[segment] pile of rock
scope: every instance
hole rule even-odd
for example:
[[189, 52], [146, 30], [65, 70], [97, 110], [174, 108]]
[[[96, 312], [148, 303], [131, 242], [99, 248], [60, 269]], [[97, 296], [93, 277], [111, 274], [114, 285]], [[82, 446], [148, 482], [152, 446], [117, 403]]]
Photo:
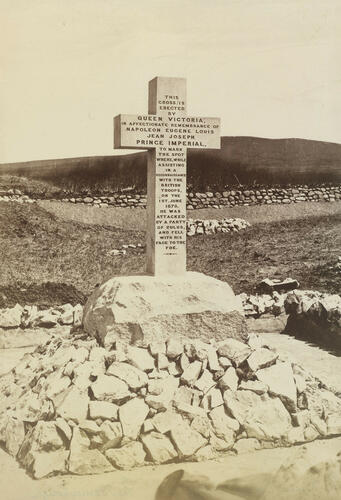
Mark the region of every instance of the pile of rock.
[[270, 314], [274, 316], [278, 316], [285, 312], [284, 304], [287, 294], [285, 293], [282, 294], [275, 291], [270, 294], [259, 294], [255, 295], [243, 293], [238, 296], [242, 301], [244, 313], [246, 317], [251, 317], [258, 318], [265, 314]]
[[213, 345], [192, 339], [184, 343], [177, 340], [153, 343], [144, 348], [118, 342], [108, 349], [99, 346], [94, 339], [78, 336], [61, 338], [56, 336], [31, 354], [27, 354], [12, 371], [0, 379], [0, 439], [7, 451], [37, 479], [55, 473], [86, 474], [133, 468], [145, 464], [214, 458], [227, 451], [239, 453], [264, 447], [287, 446], [341, 433], [341, 400], [317, 380], [297, 365], [282, 360], [271, 350], [261, 345], [259, 338], [252, 336], [247, 344], [230, 338]]
[[12, 189], [4, 190], [0, 190], [0, 201], [7, 202], [14, 201], [20, 203], [33, 203], [37, 200], [35, 200], [24, 194], [18, 189], [14, 188], [14, 189], [10, 188]]
[[250, 223], [240, 218], [225, 218], [220, 220], [214, 219], [201, 220], [199, 219], [188, 219], [186, 223], [186, 228], [187, 236], [192, 236], [200, 234], [210, 234], [221, 233], [236, 232], [240, 230], [244, 229], [250, 226]]
[[309, 337], [309, 339], [318, 343], [324, 343], [334, 346], [341, 347], [341, 299], [340, 295], [334, 294], [334, 295], [312, 291], [299, 291], [295, 291], [287, 294], [284, 304], [285, 310], [289, 316], [286, 328], [286, 332], [298, 336]]
[[49, 328], [59, 325], [81, 326], [82, 321], [83, 311], [83, 307], [80, 303], [75, 306], [68, 304], [45, 309], [40, 309], [36, 306], [25, 305], [23, 308], [20, 304], [15, 304], [17, 305], [11, 308], [0, 309], [0, 328], [4, 329], [19, 328], [36, 328], [40, 327], [45, 328]]

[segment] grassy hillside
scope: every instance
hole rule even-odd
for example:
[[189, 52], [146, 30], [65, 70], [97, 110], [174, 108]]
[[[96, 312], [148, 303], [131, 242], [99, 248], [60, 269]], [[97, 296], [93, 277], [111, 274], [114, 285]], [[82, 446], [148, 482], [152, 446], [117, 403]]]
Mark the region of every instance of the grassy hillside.
[[[188, 187], [194, 190], [221, 189], [226, 185], [235, 185], [239, 183], [244, 185], [267, 184], [300, 184], [337, 183], [341, 181], [341, 144], [295, 139], [268, 139], [249, 137], [222, 137], [221, 150], [188, 150]], [[121, 156], [92, 157], [37, 161], [0, 165], [0, 175], [13, 175], [43, 181], [66, 190], [76, 192], [89, 191], [98, 193], [132, 187], [144, 190], [146, 185], [146, 152]]]
[[[145, 252], [139, 249], [129, 250], [127, 255], [112, 256], [109, 251], [128, 243], [144, 243], [145, 231], [136, 229], [137, 223], [131, 219], [133, 210], [120, 208], [120, 219], [116, 220], [110, 210], [98, 210], [106, 220], [90, 219], [88, 209], [84, 217], [85, 223], [71, 213], [47, 212], [42, 206], [0, 202], [0, 308], [19, 303], [24, 304], [33, 303], [43, 305], [84, 302], [98, 284], [114, 275], [128, 275], [143, 271], [145, 264]], [[287, 206], [276, 207], [276, 213], [271, 206], [260, 207], [257, 213], [252, 209], [252, 226], [240, 232], [188, 238], [187, 251], [189, 270], [202, 272], [228, 282], [236, 292], [252, 292], [264, 277], [284, 278], [290, 276], [299, 280], [302, 288], [341, 293], [341, 275], [337, 273], [335, 268], [341, 245], [341, 221], [338, 204], [327, 204], [329, 213], [316, 213], [312, 210], [303, 212], [300, 205], [291, 206], [290, 219], [284, 220], [280, 213], [285, 213]], [[235, 208], [232, 216], [238, 216], [244, 213]], [[71, 206], [78, 211], [80, 207]]]

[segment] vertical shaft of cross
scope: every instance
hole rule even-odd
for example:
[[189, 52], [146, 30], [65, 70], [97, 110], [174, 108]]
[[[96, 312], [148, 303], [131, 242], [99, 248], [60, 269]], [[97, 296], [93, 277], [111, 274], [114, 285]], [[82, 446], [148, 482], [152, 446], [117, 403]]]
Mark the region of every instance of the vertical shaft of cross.
[[[155, 275], [164, 274], [171, 274], [180, 275], [185, 273], [186, 269], [186, 161], [187, 147], [164, 147], [160, 146], [148, 151], [147, 198], [147, 242], [147, 273]], [[186, 80], [173, 78], [173, 79], [156, 78], [149, 83], [149, 114], [162, 116], [167, 120], [168, 116], [186, 116]], [[159, 103], [172, 102], [174, 107], [182, 108], [172, 112], [165, 110], [166, 106]]]

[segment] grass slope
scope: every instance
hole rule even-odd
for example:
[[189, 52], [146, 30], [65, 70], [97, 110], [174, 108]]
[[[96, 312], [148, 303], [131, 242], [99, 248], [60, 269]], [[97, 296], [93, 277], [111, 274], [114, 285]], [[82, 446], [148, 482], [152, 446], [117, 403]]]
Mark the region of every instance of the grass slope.
[[[98, 284], [114, 275], [133, 274], [144, 270], [145, 254], [138, 250], [129, 251], [126, 256], [110, 256], [109, 251], [127, 243], [144, 242], [144, 232], [129, 227], [129, 216], [134, 210], [121, 209], [121, 218], [117, 223], [122, 224], [126, 215], [126, 228], [114, 227], [115, 221], [96, 223], [88, 223], [70, 220], [72, 214], [63, 220], [52, 213], [37, 205], [24, 206], [13, 203], [0, 203], [0, 307], [12, 306], [17, 302], [24, 304], [34, 303], [42, 305], [83, 302]], [[330, 213], [322, 215], [309, 214], [302, 218], [299, 205], [296, 205], [296, 219], [278, 220], [278, 215], [271, 221], [272, 208], [268, 207], [267, 214], [262, 213], [258, 220], [254, 217], [252, 226], [243, 232], [192, 237], [187, 240], [188, 269], [202, 272], [228, 282], [236, 292], [252, 292], [263, 277], [285, 277], [290, 276], [299, 280], [302, 288], [311, 288], [323, 291], [341, 293], [341, 276], [335, 272], [335, 264], [341, 248], [341, 220], [338, 205], [328, 205]]]

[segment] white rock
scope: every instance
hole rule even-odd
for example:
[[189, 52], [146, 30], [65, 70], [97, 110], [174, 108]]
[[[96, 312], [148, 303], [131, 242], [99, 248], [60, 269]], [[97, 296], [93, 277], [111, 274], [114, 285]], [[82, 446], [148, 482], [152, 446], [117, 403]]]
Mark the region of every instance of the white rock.
[[97, 288], [89, 299], [84, 309], [83, 323], [86, 332], [101, 339], [104, 346], [109, 345], [115, 336], [126, 338], [129, 343], [139, 340], [149, 343], [155, 340], [165, 340], [170, 337], [170, 332], [175, 332], [178, 337], [185, 336], [193, 332], [193, 337], [197, 336], [198, 317], [200, 326], [200, 334], [202, 339], [215, 337], [223, 339], [230, 335], [246, 339], [246, 326], [240, 301], [236, 297], [227, 283], [200, 273], [187, 272], [185, 276], [164, 275], [160, 276], [139, 275], [114, 277]]
[[213, 348], [208, 349], [207, 354], [208, 365], [210, 370], [213, 371], [219, 371], [221, 368], [221, 366], [219, 362], [216, 350], [212, 347]]
[[118, 412], [123, 431], [123, 435], [132, 439], [136, 440], [140, 432], [141, 427], [149, 412], [149, 408], [147, 404], [141, 399], [135, 398], [120, 406]]
[[279, 398], [270, 398], [262, 401], [262, 403], [254, 408], [248, 413], [244, 423], [244, 427], [249, 438], [255, 438], [267, 441], [272, 441], [283, 438], [286, 436], [291, 427], [291, 419], [290, 415]]
[[294, 378], [298, 394], [300, 394], [304, 392], [306, 390], [307, 386], [307, 385], [303, 376], [296, 374], [295, 373]]
[[44, 386], [45, 392], [47, 397], [52, 400], [59, 394], [63, 392], [71, 385], [71, 381], [69, 377], [62, 375], [61, 371], [57, 371], [59, 372], [54, 372], [47, 377]]
[[193, 406], [185, 403], [179, 402], [174, 401], [174, 405], [180, 414], [184, 416], [190, 420], [193, 420], [196, 416], [205, 417], [207, 416], [207, 412], [204, 409], [197, 406]]
[[33, 306], [26, 305], [23, 310], [23, 312], [21, 318], [21, 326], [25, 328], [32, 326], [32, 325], [37, 314], [38, 310], [37, 306], [33, 305]]
[[334, 415], [329, 415], [326, 422], [327, 426], [327, 431], [328, 435], [340, 435], [341, 433], [341, 415], [339, 414], [332, 414]]
[[61, 309], [61, 313], [60, 318], [59, 320], [61, 324], [66, 325], [72, 325], [74, 321], [74, 307], [70, 304], [65, 304], [59, 309]]
[[190, 362], [186, 354], [184, 353], [182, 353], [180, 357], [179, 364], [180, 362], [180, 367], [183, 373], [183, 371], [189, 366]]
[[66, 421], [66, 420], [60, 417], [58, 417], [55, 422], [56, 428], [59, 429], [59, 430], [67, 441], [70, 441], [72, 437], [72, 432], [71, 428]]
[[168, 462], [176, 458], [178, 455], [174, 447], [168, 437], [163, 434], [153, 431], [149, 433], [141, 436], [141, 440], [144, 446], [148, 453], [149, 457], [154, 463], [159, 464]]
[[31, 326], [38, 327], [42, 327], [49, 328], [53, 327], [57, 325], [61, 316], [59, 312], [53, 309], [46, 309], [48, 310], [44, 310], [38, 311], [33, 321], [33, 325]]
[[73, 322], [74, 326], [81, 326], [83, 317], [83, 306], [80, 304], [76, 304], [78, 305], [74, 306]]
[[169, 339], [166, 343], [166, 353], [168, 358], [173, 359], [177, 358], [179, 356], [183, 353], [184, 348], [182, 342], [176, 339]]
[[206, 415], [205, 417], [201, 416], [195, 416], [190, 424], [192, 428], [198, 432], [204, 437], [207, 439], [209, 439], [211, 432], [211, 426], [209, 418]]
[[297, 404], [297, 397], [296, 386], [291, 365], [289, 362], [278, 362], [277, 364], [261, 370], [257, 371], [256, 375], [258, 379], [269, 387], [270, 394], [278, 396], [287, 404], [292, 408], [295, 409]]
[[26, 467], [31, 467], [33, 460], [32, 452], [39, 452], [43, 451], [48, 452], [64, 448], [64, 443], [58, 432], [54, 422], [49, 422], [39, 421], [25, 436], [25, 438], [18, 452], [18, 460]]
[[168, 371], [170, 375], [177, 376], [182, 374], [182, 371], [180, 367], [179, 368], [176, 362], [168, 362]]
[[71, 419], [77, 421], [86, 419], [88, 411], [89, 397], [86, 391], [83, 391], [74, 386], [71, 386], [56, 397], [53, 401], [57, 415], [65, 419]]
[[181, 385], [175, 392], [174, 397], [174, 401], [179, 402], [185, 403], [191, 405], [193, 396], [193, 390], [186, 386]]
[[212, 423], [212, 426], [216, 435], [220, 438], [224, 439], [227, 441], [226, 437], [233, 441], [234, 433], [239, 431], [240, 426], [237, 420], [228, 416], [225, 412], [224, 406], [223, 405], [213, 409], [209, 414], [209, 417]]
[[2, 309], [0, 309], [0, 328], [16, 328], [20, 326], [23, 309], [19, 304], [16, 304], [16, 306], [12, 308]]
[[226, 357], [222, 357], [224, 356], [220, 357], [219, 358], [219, 362], [220, 366], [224, 369], [229, 367], [232, 366], [232, 362]]
[[92, 361], [98, 362], [100, 364], [104, 364], [106, 358], [108, 354], [108, 352], [105, 348], [96, 346], [91, 349], [89, 357], [89, 360]]
[[207, 444], [207, 440], [198, 432], [193, 429], [187, 424], [184, 421], [183, 426], [173, 427], [170, 432], [171, 438], [178, 452], [180, 458], [188, 457], [192, 455], [200, 448]]
[[257, 395], [251, 391], [240, 391], [226, 390], [223, 395], [225, 406], [229, 414], [233, 416], [242, 426], [246, 419], [249, 412], [254, 408], [262, 404], [261, 397]]
[[166, 379], [155, 379], [154, 381], [150, 381], [148, 385], [148, 390], [152, 392], [147, 395], [145, 399], [146, 403], [152, 408], [159, 410], [166, 410], [169, 406], [174, 397], [174, 396], [179, 384], [179, 379], [175, 377], [169, 375]]
[[59, 449], [59, 450], [46, 452], [42, 451], [32, 452], [33, 461], [32, 466], [32, 471], [34, 479], [40, 479], [49, 475], [59, 473], [66, 473], [67, 460], [69, 455], [69, 450]]
[[122, 426], [120, 422], [114, 422], [104, 421], [100, 427], [100, 436], [102, 440], [103, 446], [103, 451], [110, 448], [115, 448], [119, 446], [121, 442], [123, 437], [123, 433]]
[[165, 412], [161, 412], [157, 414], [151, 419], [151, 423], [156, 431], [162, 434], [169, 432], [172, 428], [177, 426], [182, 425], [183, 421], [182, 417], [171, 409], [170, 409]]
[[127, 363], [113, 362], [107, 370], [106, 375], [113, 375], [125, 382], [131, 389], [135, 391], [147, 385], [148, 381], [148, 377], [145, 372]]
[[254, 451], [260, 449], [260, 444], [258, 440], [254, 438], [243, 438], [241, 439], [240, 439], [234, 444], [233, 449], [237, 452], [238, 456], [240, 454], [249, 453]]
[[156, 365], [158, 370], [163, 370], [168, 368], [170, 363], [166, 355], [162, 353], [158, 353], [156, 356]]
[[69, 361], [73, 360], [73, 356], [75, 356], [76, 350], [77, 349], [73, 346], [64, 345], [62, 344], [55, 352], [51, 358], [49, 359], [50, 365], [51, 366], [55, 369], [57, 369], [65, 366]]
[[69, 456], [68, 467], [69, 472], [79, 475], [98, 474], [112, 471], [113, 467], [103, 454], [97, 449], [85, 450], [71, 451]]
[[164, 342], [160, 342], [154, 341], [149, 344], [149, 350], [152, 356], [156, 358], [157, 354], [165, 354], [166, 352], [166, 343]]
[[254, 372], [260, 369], [269, 367], [275, 363], [278, 358], [278, 354], [269, 349], [264, 348], [260, 348], [253, 351], [249, 357], [248, 356], [247, 362], [250, 369]]
[[195, 387], [205, 393], [209, 391], [211, 388], [215, 386], [215, 382], [211, 373], [207, 370], [203, 370], [203, 372], [199, 379], [197, 379], [194, 383], [194, 387]]
[[241, 365], [248, 357], [252, 352], [249, 346], [233, 338], [229, 338], [219, 343], [218, 352], [219, 356], [227, 357], [229, 359], [237, 366]]
[[142, 466], [144, 462], [146, 454], [141, 443], [134, 441], [129, 443], [118, 449], [109, 449], [105, 451], [105, 455], [113, 465], [119, 469], [127, 470], [132, 469], [135, 467]]
[[83, 363], [88, 360], [89, 354], [89, 350], [84, 347], [80, 347], [74, 352], [72, 360], [78, 363]]
[[190, 386], [191, 386], [196, 382], [199, 377], [202, 367], [202, 362], [198, 361], [194, 361], [187, 367], [181, 376], [181, 381], [186, 384]]
[[202, 401], [201, 402], [200, 406], [201, 406], [206, 409], [211, 410], [219, 406], [224, 404], [223, 398], [220, 389], [215, 388], [213, 387], [205, 394]]
[[79, 429], [80, 429], [85, 432], [90, 438], [92, 435], [96, 435], [100, 433], [100, 429], [96, 422], [93, 421], [88, 419], [87, 419], [80, 421], [78, 424]]
[[237, 390], [239, 379], [234, 368], [232, 367], [228, 367], [224, 375], [219, 379], [218, 384], [218, 385], [223, 391], [227, 389], [236, 390]]
[[86, 361], [80, 364], [73, 369], [73, 384], [79, 388], [79, 389], [86, 390], [91, 386], [93, 377], [100, 377], [104, 374], [105, 368], [104, 361]]
[[5, 427], [4, 435], [5, 447], [9, 454], [15, 457], [17, 454], [22, 443], [23, 443], [25, 436], [25, 428], [23, 422], [14, 418], [8, 418], [7, 423]]
[[153, 357], [149, 353], [146, 349], [141, 348], [132, 346], [130, 346], [127, 352], [127, 356], [130, 363], [137, 368], [143, 371], [148, 372], [153, 370], [155, 366]]
[[131, 394], [128, 386], [125, 382], [111, 375], [100, 375], [95, 382], [91, 384], [91, 388], [94, 396], [97, 400], [113, 402], [118, 403], [131, 398]]
[[259, 395], [264, 394], [268, 391], [268, 386], [262, 382], [257, 380], [253, 381], [254, 380], [246, 380], [248, 381], [242, 380], [239, 386], [239, 390], [249, 390]]
[[89, 401], [89, 417], [94, 420], [101, 418], [101, 419], [115, 421], [118, 417], [118, 406], [113, 403], [105, 401]]
[[193, 460], [198, 461], [203, 461], [212, 460], [217, 458], [217, 454], [211, 445], [209, 444], [199, 449], [192, 458]]

